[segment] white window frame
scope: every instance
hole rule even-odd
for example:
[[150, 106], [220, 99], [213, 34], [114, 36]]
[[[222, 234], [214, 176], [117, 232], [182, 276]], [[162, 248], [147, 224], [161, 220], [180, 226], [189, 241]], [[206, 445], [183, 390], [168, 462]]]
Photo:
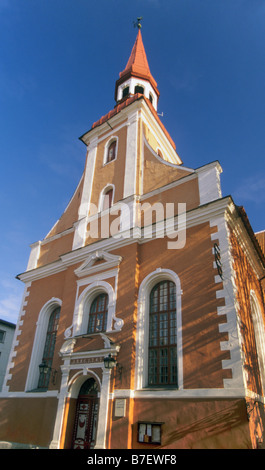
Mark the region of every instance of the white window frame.
[[37, 389], [38, 385], [39, 377], [39, 366], [42, 361], [43, 353], [46, 339], [47, 331], [49, 320], [51, 314], [57, 307], [61, 307], [62, 303], [61, 299], [57, 298], [52, 298], [48, 301], [47, 301], [40, 311], [36, 325], [36, 329], [33, 346], [29, 368], [25, 387], [25, 391], [29, 391]]
[[182, 328], [181, 305], [181, 287], [178, 275], [173, 270], [157, 268], [157, 270], [149, 274], [142, 282], [139, 289], [138, 302], [137, 328], [136, 335], [136, 355], [135, 378], [135, 389], [140, 390], [148, 387], [148, 362], [149, 340], [149, 323], [150, 295], [152, 288], [158, 283], [165, 280], [174, 282], [176, 286], [176, 309], [177, 331], [177, 350], [178, 372], [178, 390], [183, 389], [183, 363], [182, 340]]
[[112, 323], [115, 319], [116, 302], [115, 293], [111, 285], [105, 281], [95, 281], [88, 286], [80, 295], [77, 301], [75, 311], [73, 329], [73, 336], [75, 336], [87, 334], [89, 319], [89, 315], [91, 306], [96, 297], [102, 293], [106, 293], [108, 296], [108, 302], [107, 325], [106, 332], [112, 331]]
[[113, 184], [109, 183], [103, 189], [100, 194], [98, 208], [98, 212], [103, 212], [104, 197], [107, 192], [112, 189], [113, 193], [112, 194], [112, 202], [110, 208], [104, 210], [104, 212], [106, 212], [110, 210], [110, 209], [113, 205], [114, 201], [115, 187]]
[[[106, 143], [104, 148], [103, 165], [104, 166], [109, 164], [117, 159], [118, 152], [118, 148], [119, 140], [118, 136], [111, 136]], [[108, 162], [107, 159], [108, 155], [108, 151], [110, 146], [115, 140], [116, 142], [116, 147], [115, 158], [112, 160]]]
[[265, 329], [260, 307], [259, 303], [257, 299], [256, 294], [252, 289], [250, 292], [250, 304], [251, 314], [253, 325], [254, 330], [256, 347], [258, 359], [259, 369], [263, 392], [263, 397], [265, 392]]

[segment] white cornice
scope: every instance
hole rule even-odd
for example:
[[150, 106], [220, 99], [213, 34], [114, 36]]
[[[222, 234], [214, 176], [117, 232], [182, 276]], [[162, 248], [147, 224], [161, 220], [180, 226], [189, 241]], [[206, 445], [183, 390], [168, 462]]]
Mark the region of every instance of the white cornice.
[[59, 260], [41, 267], [39, 267], [35, 269], [27, 271], [18, 275], [17, 276], [18, 279], [25, 283], [30, 282], [30, 280], [33, 281], [55, 274], [62, 271], [66, 269], [66, 266], [63, 266], [61, 260]]
[[111, 117], [106, 121], [99, 125], [94, 128], [92, 128], [86, 133], [79, 138], [87, 145], [89, 145], [90, 141], [96, 137], [100, 135], [104, 134], [104, 138], [106, 137], [106, 133], [110, 133], [110, 125], [116, 132], [116, 126], [121, 125], [122, 121], [126, 120], [131, 113], [135, 113], [138, 109], [140, 109], [142, 105], [141, 102], [144, 100], [136, 100], [129, 105], [122, 109], [116, 114]]
[[218, 160], [215, 161], [211, 162], [207, 164], [195, 169], [196, 173], [200, 173], [205, 171], [209, 171], [209, 169], [211, 169], [216, 168], [220, 174], [221, 173], [223, 172], [222, 168]]
[[74, 232], [74, 226], [72, 227], [67, 229], [53, 236], [48, 237], [44, 238], [41, 242], [41, 245], [44, 245], [50, 242], [67, 235], [73, 232]]
[[[72, 265], [85, 261], [89, 255], [95, 253], [99, 250], [103, 250], [108, 252], [136, 242], [140, 244], [150, 242], [153, 238], [143, 238], [144, 228], [138, 229], [138, 238], [128, 237], [124, 238], [121, 233], [119, 238], [112, 237], [98, 241], [86, 246], [62, 255], [61, 255], [59, 260], [49, 264], [21, 274], [17, 276], [21, 281], [26, 282], [37, 280], [57, 273], [63, 271]], [[186, 228], [198, 225], [202, 223], [209, 222], [211, 218], [219, 216], [224, 213], [227, 206], [230, 202], [232, 198], [228, 197], [227, 198], [219, 199], [203, 206], [200, 206], [186, 213]], [[155, 230], [154, 225], [150, 226], [150, 236], [154, 231], [157, 236], [161, 235], [164, 228], [163, 224], [161, 224], [161, 229]], [[178, 226], [178, 217], [173, 218], [175, 222], [172, 230], [180, 229]], [[145, 227], [146, 233], [149, 229]]]
[[[121, 346], [113, 344], [108, 348], [97, 350], [93, 350], [89, 351], [72, 353], [68, 354], [61, 354], [62, 359], [65, 360], [66, 358], [70, 358], [72, 360], [78, 360], [82, 361], [83, 360], [87, 360], [89, 363], [89, 359], [96, 358], [101, 358], [103, 359], [109, 354], [117, 355]], [[102, 363], [103, 365], [103, 360]]]
[[[78, 278], [86, 276], [90, 274], [99, 272], [103, 270], [118, 266], [122, 260], [122, 257], [110, 254], [102, 250], [98, 250], [90, 255], [83, 264], [74, 271]], [[95, 266], [95, 263], [100, 260], [105, 261], [101, 264]]]
[[[179, 399], [188, 398], [206, 399], [213, 398], [243, 398], [248, 397], [254, 399], [263, 404], [265, 404], [265, 400], [263, 396], [258, 395], [251, 391], [242, 388], [236, 389], [218, 389], [214, 388], [202, 389], [184, 389], [180, 390], [160, 389], [153, 389], [148, 389], [137, 390], [127, 389], [115, 389], [109, 398], [111, 399], [116, 398], [148, 398], [146, 399], [169, 398]], [[58, 398], [58, 391], [50, 391], [46, 392], [0, 392], [0, 398], [26, 398], [30, 399], [35, 398], [52, 398], [50, 397]], [[95, 365], [98, 367], [103, 366], [103, 361]], [[73, 365], [68, 367], [69, 368], [74, 369]], [[78, 366], [80, 368], [82, 364]], [[106, 348], [105, 350], [104, 349], [106, 355]]]
[[[150, 227], [140, 228], [130, 232], [135, 237], [122, 237], [121, 233], [119, 238], [112, 237], [100, 240], [91, 244], [60, 256], [59, 260], [44, 266], [28, 271], [17, 276], [23, 282], [28, 282], [43, 278], [57, 273], [66, 270], [69, 266], [83, 262], [87, 262], [87, 258], [95, 256], [97, 252], [104, 250], [104, 252], [109, 252], [131, 244], [137, 243], [142, 244], [150, 242], [156, 237], [162, 237], [164, 229], [164, 224], [162, 220], [161, 223], [151, 225]], [[220, 216], [224, 216], [231, 227], [234, 230], [238, 240], [252, 265], [259, 278], [264, 275], [265, 270], [253, 244], [240, 217], [238, 215], [234, 204], [231, 197], [227, 197], [218, 199], [214, 201], [191, 210], [186, 213], [186, 229], [205, 223]], [[174, 219], [174, 225], [171, 231], [180, 230], [184, 228], [179, 226], [179, 219], [177, 215]], [[108, 263], [114, 262], [109, 259]], [[146, 238], [149, 233], [150, 238]]]
[[178, 390], [158, 389], [154, 390], [150, 389], [134, 390], [134, 398], [141, 398], [152, 399], [156, 398], [165, 399], [172, 398], [176, 399], [191, 398], [209, 398], [234, 397], [243, 398], [245, 395], [245, 391], [243, 388], [235, 389], [210, 389], [184, 389]]
[[57, 390], [51, 390], [53, 391], [39, 392], [27, 392], [23, 391], [17, 392], [0, 392], [0, 399], [3, 398], [30, 398], [28, 399], [37, 398], [43, 399], [44, 398], [50, 398], [55, 397], [53, 398], [58, 398], [59, 391]]

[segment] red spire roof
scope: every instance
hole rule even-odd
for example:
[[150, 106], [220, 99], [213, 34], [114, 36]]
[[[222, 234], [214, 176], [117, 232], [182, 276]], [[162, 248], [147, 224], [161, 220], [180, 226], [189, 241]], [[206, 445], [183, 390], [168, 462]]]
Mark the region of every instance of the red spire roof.
[[154, 82], [155, 86], [158, 86], [151, 74], [147, 59], [146, 53], [144, 47], [140, 28], [130, 56], [125, 69], [119, 74], [120, 78], [128, 74], [133, 75], [138, 75], [142, 77], [146, 77]]
[[136, 40], [134, 45], [129, 59], [125, 68], [119, 75], [119, 80], [117, 81], [116, 88], [125, 80], [132, 76], [140, 78], [149, 81], [154, 89], [157, 95], [159, 96], [159, 92], [157, 88], [157, 83], [154, 79], [150, 71], [145, 50], [143, 43], [141, 31], [139, 28]]

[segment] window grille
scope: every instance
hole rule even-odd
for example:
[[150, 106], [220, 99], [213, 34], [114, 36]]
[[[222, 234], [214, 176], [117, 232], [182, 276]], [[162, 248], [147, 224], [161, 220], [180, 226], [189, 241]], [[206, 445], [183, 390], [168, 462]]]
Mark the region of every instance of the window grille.
[[89, 316], [88, 333], [95, 333], [99, 332], [106, 331], [107, 325], [108, 302], [108, 294], [102, 293], [95, 298], [91, 306]]
[[176, 287], [174, 283], [170, 281], [161, 281], [152, 290], [150, 296], [149, 331], [149, 374], [148, 381], [149, 385], [177, 385], [177, 332], [176, 309]]
[[49, 320], [44, 349], [42, 360], [42, 363], [46, 365], [46, 369], [41, 372], [39, 377], [38, 388], [42, 388], [47, 389], [49, 384], [50, 377], [52, 369], [52, 365], [54, 353], [56, 339], [59, 321], [60, 313], [60, 307], [57, 307], [51, 314]]

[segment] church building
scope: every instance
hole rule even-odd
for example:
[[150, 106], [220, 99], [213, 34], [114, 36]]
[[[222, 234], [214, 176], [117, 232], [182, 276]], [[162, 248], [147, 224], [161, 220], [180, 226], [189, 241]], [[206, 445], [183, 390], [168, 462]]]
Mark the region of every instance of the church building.
[[25, 286], [19, 317], [0, 398], [0, 446], [63, 449], [193, 449], [264, 448], [265, 338], [264, 286], [265, 268], [264, 248], [255, 235], [243, 207], [236, 205], [231, 196], [223, 196], [221, 188], [221, 165], [217, 160], [195, 169], [185, 166], [177, 152], [174, 141], [160, 120], [157, 109], [160, 94], [157, 83], [150, 70], [139, 24], [138, 33], [126, 66], [117, 78], [115, 86], [115, 107], [91, 125], [89, 130], [80, 137], [86, 148], [84, 169], [77, 187], [65, 211], [44, 239], [32, 244], [27, 269], [17, 277]]

